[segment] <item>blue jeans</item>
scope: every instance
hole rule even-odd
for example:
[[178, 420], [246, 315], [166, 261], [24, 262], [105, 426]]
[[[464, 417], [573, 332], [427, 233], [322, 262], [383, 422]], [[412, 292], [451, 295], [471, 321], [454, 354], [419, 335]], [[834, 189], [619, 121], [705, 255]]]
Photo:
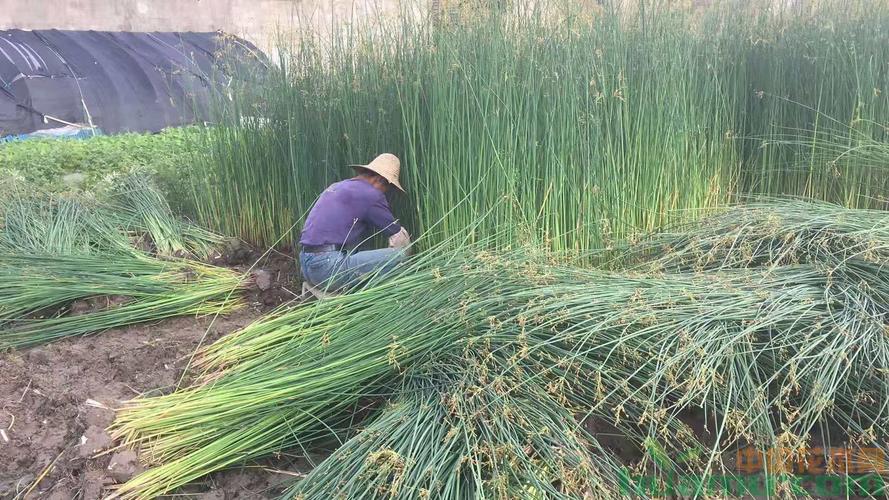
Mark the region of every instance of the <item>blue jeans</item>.
[[382, 275], [391, 272], [395, 266], [404, 261], [406, 256], [404, 251], [390, 248], [349, 253], [336, 251], [313, 253], [300, 252], [299, 257], [301, 272], [304, 279], [314, 286], [318, 286], [331, 290], [335, 290], [356, 285], [367, 275], [379, 271]]

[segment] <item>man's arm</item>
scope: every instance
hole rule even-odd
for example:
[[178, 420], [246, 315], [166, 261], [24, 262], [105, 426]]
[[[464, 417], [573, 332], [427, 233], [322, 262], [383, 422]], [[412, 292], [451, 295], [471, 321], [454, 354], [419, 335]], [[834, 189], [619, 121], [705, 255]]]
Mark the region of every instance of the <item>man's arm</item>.
[[371, 204], [367, 211], [366, 217], [366, 221], [380, 231], [387, 237], [393, 236], [401, 232], [402, 228], [398, 223], [391, 211], [385, 196], [381, 193], [379, 197]]

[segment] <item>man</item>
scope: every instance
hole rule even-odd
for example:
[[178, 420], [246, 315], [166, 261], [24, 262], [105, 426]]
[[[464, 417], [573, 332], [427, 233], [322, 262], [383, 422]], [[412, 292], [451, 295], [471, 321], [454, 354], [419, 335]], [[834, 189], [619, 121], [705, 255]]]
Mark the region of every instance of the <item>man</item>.
[[[301, 234], [299, 259], [303, 278], [312, 285], [325, 287], [329, 290], [336, 290], [356, 284], [363, 276], [377, 271], [387, 273], [405, 258], [410, 239], [406, 230], [400, 226], [392, 214], [385, 194], [393, 187], [404, 193], [399, 181], [400, 161], [395, 155], [384, 152], [367, 165], [352, 165], [358, 176], [332, 184], [322, 193], [309, 213]], [[357, 246], [375, 233], [379, 232], [389, 237], [389, 248], [365, 251], [353, 251]]]

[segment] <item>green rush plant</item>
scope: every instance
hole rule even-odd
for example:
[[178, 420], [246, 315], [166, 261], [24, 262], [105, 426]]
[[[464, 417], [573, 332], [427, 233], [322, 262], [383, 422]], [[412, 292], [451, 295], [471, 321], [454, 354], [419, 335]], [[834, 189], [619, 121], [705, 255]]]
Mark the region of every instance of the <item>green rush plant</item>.
[[90, 253], [66, 255], [11, 254], [0, 251], [0, 350], [25, 348], [66, 337], [100, 332], [115, 327], [185, 315], [199, 315], [229, 312], [243, 305], [239, 295], [233, 295], [242, 285], [241, 275], [229, 270], [185, 260], [161, 260], [145, 255], [121, 253]]
[[[401, 156], [407, 195], [393, 197], [397, 213], [413, 234], [426, 233], [431, 246], [478, 220], [477, 239], [496, 234], [501, 248], [532, 238], [551, 250], [584, 252], [672, 223], [684, 209], [711, 208], [751, 193], [806, 195], [855, 206], [865, 206], [886, 188], [885, 171], [861, 163], [842, 169], [842, 182], [811, 153], [823, 142], [827, 115], [840, 123], [853, 124], [871, 140], [885, 141], [884, 123], [889, 115], [889, 29], [889, 6], [876, 0], [805, 2], [802, 7], [778, 8], [772, 0], [749, 2], [722, 0], [700, 8], [685, 2], [607, 2], [605, 7], [579, 7], [559, 2], [514, 5], [501, 9], [457, 7], [442, 15], [417, 16], [415, 12], [352, 21], [321, 35], [304, 29], [278, 48], [279, 64], [255, 79], [236, 79], [230, 92], [213, 104], [214, 125], [200, 137], [209, 152], [192, 186], [197, 219], [215, 229], [260, 245], [271, 244], [298, 226], [322, 188], [352, 173], [346, 164], [366, 162], [385, 150]], [[839, 144], [847, 136], [828, 136]]]
[[162, 256], [189, 256], [201, 259], [206, 259], [221, 247], [224, 239], [219, 235], [175, 216], [164, 196], [151, 181], [144, 171], [122, 176], [113, 186], [113, 194], [109, 196], [109, 212], [116, 216], [119, 225], [133, 235], [143, 235], [153, 252]]
[[788, 179], [794, 179], [793, 193], [812, 198], [830, 200], [849, 206], [886, 209], [889, 204], [889, 122], [880, 123], [857, 115], [846, 124], [822, 113], [818, 117], [819, 127], [801, 134], [797, 131], [774, 135], [770, 143], [772, 148], [799, 150], [796, 168], [788, 167]]
[[[387, 281], [373, 280], [353, 293], [281, 311], [200, 350], [195, 384], [168, 395], [134, 399], [121, 410], [112, 431], [155, 467], [128, 482], [116, 493], [123, 498], [154, 498], [215, 470], [290, 449], [309, 450], [339, 438], [345, 446], [288, 493], [293, 498], [358, 494], [370, 498], [417, 497], [576, 498], [580, 491], [606, 492], [614, 487], [613, 472], [620, 462], [584, 424], [603, 421], [638, 449], [659, 450], [655, 457], [643, 455], [632, 467], [649, 474], [731, 474], [723, 454], [737, 445], [798, 449], [818, 439], [839, 439], [886, 451], [889, 351], [887, 335], [889, 218], [884, 212], [790, 203], [735, 208], [682, 230], [654, 237], [622, 258], [631, 268], [618, 271], [592, 270], [558, 263], [558, 256], [530, 246], [492, 252], [473, 245], [442, 245], [424, 253]], [[358, 433], [347, 429], [368, 401], [386, 401]], [[690, 411], [704, 412], [707, 430], [703, 435], [683, 420]], [[417, 433], [444, 438], [419, 449]], [[700, 449], [694, 456], [677, 457], [687, 449]]]
[[143, 172], [115, 177], [109, 187], [94, 196], [78, 195], [53, 195], [36, 190], [31, 184], [15, 185], [0, 196], [0, 249], [10, 253], [23, 253], [32, 252], [59, 255], [96, 252], [105, 253], [141, 253], [146, 250], [163, 257], [187, 257], [206, 259], [221, 247], [224, 238], [174, 215], [165, 198]]

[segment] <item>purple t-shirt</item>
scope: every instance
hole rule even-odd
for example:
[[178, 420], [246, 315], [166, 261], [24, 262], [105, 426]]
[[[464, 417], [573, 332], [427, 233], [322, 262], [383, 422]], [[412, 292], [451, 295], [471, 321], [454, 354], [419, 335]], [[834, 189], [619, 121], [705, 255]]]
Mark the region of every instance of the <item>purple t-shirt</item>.
[[377, 230], [390, 237], [402, 230], [392, 214], [385, 194], [363, 179], [350, 178], [333, 184], [323, 191], [308, 215], [300, 237], [300, 244], [305, 246], [338, 245], [349, 248], [359, 244], [371, 234], [370, 229]]

